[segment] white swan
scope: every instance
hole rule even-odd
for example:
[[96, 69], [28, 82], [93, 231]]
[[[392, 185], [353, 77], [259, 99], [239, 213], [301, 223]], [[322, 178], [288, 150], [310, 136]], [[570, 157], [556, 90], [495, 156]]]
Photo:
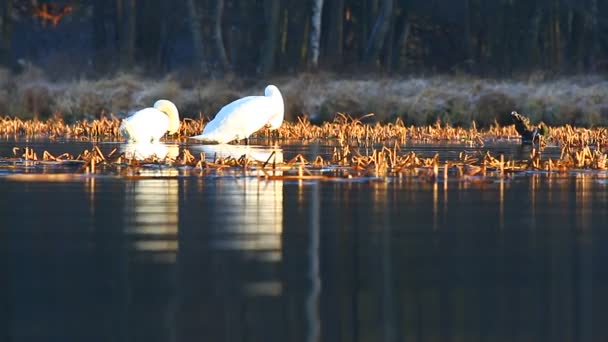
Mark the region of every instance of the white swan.
[[145, 143], [154, 142], [158, 142], [163, 135], [168, 131], [171, 135], [178, 131], [180, 123], [178, 110], [172, 102], [167, 100], [157, 100], [152, 108], [146, 108], [138, 111], [122, 121], [119, 130], [122, 136], [129, 142]]
[[246, 139], [252, 134], [264, 127], [271, 129], [277, 129], [282, 125], [284, 114], [284, 105], [282, 96], [278, 88], [273, 85], [268, 85], [265, 89], [265, 96], [249, 96], [234, 101], [223, 107], [217, 114], [214, 119], [205, 126], [201, 135], [190, 137], [194, 139], [223, 144], [236, 140]]

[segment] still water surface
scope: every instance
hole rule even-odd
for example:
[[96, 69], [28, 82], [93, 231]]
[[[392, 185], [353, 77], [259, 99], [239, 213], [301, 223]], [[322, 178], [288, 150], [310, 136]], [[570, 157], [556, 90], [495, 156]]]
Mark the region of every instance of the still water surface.
[[[410, 178], [331, 182], [266, 180], [240, 174], [219, 176], [130, 179], [113, 176], [83, 176], [36, 181], [10, 177], [17, 172], [44, 172], [0, 165], [0, 336], [2, 341], [607, 341], [608, 329], [605, 323], [608, 304], [608, 182], [605, 174], [572, 173], [565, 175], [521, 174], [505, 181], [429, 183]], [[284, 148], [286, 160], [298, 152], [327, 151], [321, 147]], [[179, 174], [175, 169], [148, 169], [144, 174], [168, 176]], [[82, 149], [75, 142], [62, 146], [46, 143], [42, 146], [49, 150]], [[0, 143], [0, 156], [11, 156], [12, 143]], [[452, 153], [447, 147], [428, 146], [428, 153]], [[507, 153], [519, 147], [501, 146]]]

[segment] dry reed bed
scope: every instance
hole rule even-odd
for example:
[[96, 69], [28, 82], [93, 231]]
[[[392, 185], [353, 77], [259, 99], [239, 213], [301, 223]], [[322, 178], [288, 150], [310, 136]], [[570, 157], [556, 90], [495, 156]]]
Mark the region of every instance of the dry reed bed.
[[[476, 129], [474, 122], [471, 128], [456, 127], [438, 122], [433, 125], [421, 126], [407, 126], [400, 119], [387, 123], [364, 123], [365, 119], [372, 114], [358, 118], [353, 118], [346, 114], [338, 113], [333, 121], [325, 122], [320, 125], [314, 125], [305, 117], [299, 117], [296, 122], [285, 122], [278, 132], [279, 139], [308, 141], [312, 140], [335, 141], [340, 145], [356, 144], [361, 145], [370, 145], [398, 143], [403, 144], [408, 141], [423, 142], [454, 141], [467, 143], [483, 147], [484, 141], [500, 139], [515, 140], [519, 138], [514, 125], [502, 126], [495, 124], [487, 129]], [[18, 118], [0, 117], [0, 135], [22, 137], [45, 136], [51, 139], [116, 140], [121, 139], [118, 130], [121, 120], [112, 114], [95, 120], [82, 120], [68, 125], [59, 115], [44, 121], [36, 120], [23, 120]], [[549, 132], [544, 141], [558, 146], [581, 149], [590, 146], [600, 150], [608, 148], [608, 128], [583, 128], [566, 125], [559, 127], [550, 127]], [[177, 140], [185, 140], [190, 136], [200, 134], [205, 124], [204, 120], [184, 118], [177, 134], [166, 138]], [[266, 139], [272, 136], [268, 131], [262, 130], [253, 136]]]
[[414, 176], [427, 181], [446, 181], [450, 178], [479, 181], [507, 178], [513, 174], [524, 171], [546, 171], [552, 173], [563, 173], [573, 170], [585, 170], [608, 171], [608, 156], [600, 151], [587, 147], [576, 149], [569, 147], [563, 147], [559, 159], [542, 159], [539, 151], [533, 148], [527, 160], [505, 160], [503, 155], [494, 155], [489, 152], [473, 155], [461, 152], [457, 159], [440, 161], [439, 156], [422, 157], [412, 151], [401, 151], [396, 142], [392, 147], [386, 145], [372, 150], [371, 154], [363, 155], [355, 148], [345, 145], [335, 147], [330, 159], [326, 160], [319, 156], [309, 161], [299, 154], [285, 162], [277, 162], [272, 153], [266, 161], [251, 160], [244, 155], [216, 158], [212, 161], [207, 160], [204, 153], [194, 154], [187, 148], [183, 148], [175, 158], [169, 157], [162, 159], [153, 156], [144, 160], [136, 160], [127, 157], [125, 153], [118, 153], [116, 148], [105, 155], [95, 144], [91, 150], [85, 150], [76, 157], [66, 153], [55, 156], [44, 150], [39, 158], [39, 153], [29, 148], [14, 148], [12, 157], [0, 159], [6, 163], [38, 163], [42, 161], [47, 164], [55, 162], [59, 165], [67, 162], [79, 165], [77, 173], [94, 174], [115, 174], [136, 179], [142, 167], [152, 164], [175, 168], [192, 175], [204, 175], [225, 170], [233, 172], [255, 171], [259, 177], [267, 179], [319, 179], [323, 180], [342, 179], [374, 179], [378, 177]]

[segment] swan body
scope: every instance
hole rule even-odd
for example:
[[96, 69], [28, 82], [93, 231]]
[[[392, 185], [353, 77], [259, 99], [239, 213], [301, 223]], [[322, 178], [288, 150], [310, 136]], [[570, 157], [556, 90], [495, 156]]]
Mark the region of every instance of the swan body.
[[155, 102], [154, 107], [140, 110], [123, 120], [120, 126], [119, 130], [121, 134], [128, 142], [139, 143], [151, 143], [158, 142], [167, 131], [171, 134], [177, 133], [180, 124], [178, 111], [175, 105], [171, 101], [165, 100], [159, 100]]
[[284, 105], [282, 96], [278, 88], [273, 85], [268, 85], [265, 89], [265, 96], [249, 96], [234, 101], [224, 106], [216, 115], [214, 119], [205, 126], [201, 135], [190, 137], [193, 139], [223, 144], [236, 140], [246, 139], [252, 134], [265, 127], [272, 129], [277, 129], [281, 126], [284, 116]]

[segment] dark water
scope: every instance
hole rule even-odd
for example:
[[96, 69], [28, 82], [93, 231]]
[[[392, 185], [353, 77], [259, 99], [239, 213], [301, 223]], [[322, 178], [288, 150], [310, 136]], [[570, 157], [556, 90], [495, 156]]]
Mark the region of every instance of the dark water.
[[[408, 178], [381, 180], [321, 182], [307, 181], [267, 181], [253, 176], [235, 175], [132, 180], [113, 176], [85, 176], [39, 180], [14, 178], [15, 169], [4, 165], [0, 172], [0, 341], [607, 341], [606, 310], [608, 303], [608, 176], [604, 173], [572, 173], [567, 175], [521, 174], [507, 181], [430, 183]], [[176, 170], [148, 170], [153, 175], [175, 175]], [[81, 148], [76, 143], [64, 146], [44, 145], [48, 149]], [[0, 156], [7, 156], [8, 144], [0, 145]], [[285, 159], [300, 151], [286, 148]]]

